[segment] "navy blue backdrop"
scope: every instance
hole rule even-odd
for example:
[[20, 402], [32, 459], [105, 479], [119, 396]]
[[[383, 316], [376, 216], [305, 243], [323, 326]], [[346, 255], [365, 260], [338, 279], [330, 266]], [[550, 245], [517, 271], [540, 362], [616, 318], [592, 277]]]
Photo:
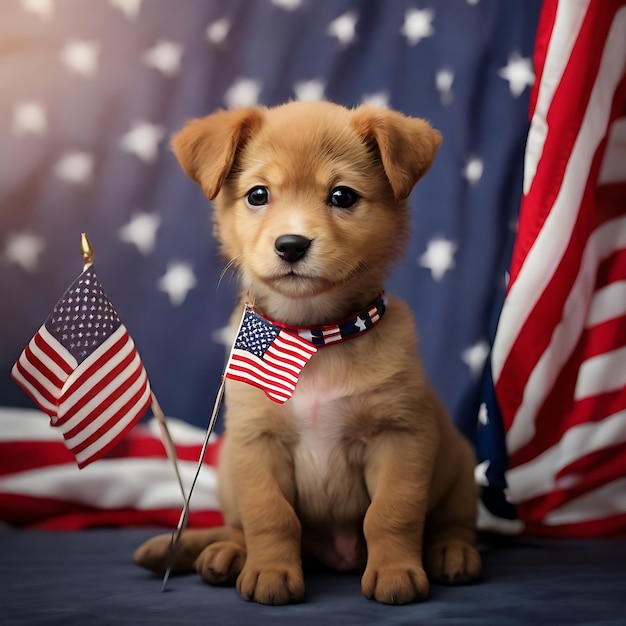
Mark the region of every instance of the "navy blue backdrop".
[[470, 436], [476, 428], [480, 381], [505, 283], [520, 197], [529, 90], [533, 81], [532, 50], [541, 0], [144, 0], [8, 0], [0, 4], [0, 406], [33, 406], [30, 400], [9, 378], [10, 367], [83, 265], [79, 247], [80, 231], [86, 231], [95, 249], [98, 275], [138, 347], [154, 390], [166, 413], [206, 427], [226, 353], [220, 336], [235, 299], [232, 278], [217, 283], [223, 266], [211, 237], [210, 206], [198, 187], [182, 173], [168, 147], [168, 137], [189, 118], [205, 115], [220, 107], [255, 104], [272, 105], [291, 99], [329, 99], [352, 107], [369, 100], [430, 120], [445, 139], [433, 168], [412, 194], [412, 234], [405, 258], [388, 282], [387, 291], [407, 299], [415, 313], [427, 372], [459, 425]]

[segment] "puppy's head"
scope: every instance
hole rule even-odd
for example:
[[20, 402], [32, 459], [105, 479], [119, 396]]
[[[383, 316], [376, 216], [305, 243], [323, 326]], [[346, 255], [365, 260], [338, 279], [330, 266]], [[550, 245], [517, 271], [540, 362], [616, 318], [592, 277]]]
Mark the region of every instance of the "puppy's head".
[[426, 121], [366, 105], [353, 110], [325, 102], [310, 103], [295, 102], [269, 109], [254, 108], [223, 111], [188, 123], [172, 140], [172, 147], [184, 171], [201, 186], [216, 207], [216, 232], [226, 258], [235, 260], [247, 288], [290, 298], [308, 298], [332, 291], [347, 290], [371, 292], [380, 289], [385, 271], [404, 246], [408, 228], [405, 202], [417, 180], [429, 169], [442, 137]]

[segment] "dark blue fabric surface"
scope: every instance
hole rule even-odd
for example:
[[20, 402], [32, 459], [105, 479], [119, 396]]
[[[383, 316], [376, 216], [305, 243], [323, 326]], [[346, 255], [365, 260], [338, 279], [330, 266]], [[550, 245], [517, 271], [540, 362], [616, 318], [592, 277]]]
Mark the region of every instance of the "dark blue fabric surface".
[[160, 593], [162, 580], [132, 565], [131, 555], [135, 547], [154, 532], [143, 530], [102, 530], [78, 533], [57, 534], [49, 532], [0, 530], [0, 622], [7, 626], [29, 624], [75, 626], [114, 624], [215, 624], [296, 624], [303, 626], [340, 624], [346, 626], [361, 624], [461, 624], [469, 626], [548, 624], [589, 624], [622, 625], [626, 623], [626, 597], [623, 590], [626, 577], [626, 542], [519, 540], [509, 547], [485, 550], [484, 555], [484, 578], [478, 585], [453, 588], [433, 585], [430, 599], [424, 603], [399, 607], [384, 606], [361, 597], [359, 576], [318, 573], [306, 575], [306, 599], [303, 604], [280, 607], [266, 607], [241, 600], [234, 589], [209, 587], [195, 574], [171, 579], [166, 592]]

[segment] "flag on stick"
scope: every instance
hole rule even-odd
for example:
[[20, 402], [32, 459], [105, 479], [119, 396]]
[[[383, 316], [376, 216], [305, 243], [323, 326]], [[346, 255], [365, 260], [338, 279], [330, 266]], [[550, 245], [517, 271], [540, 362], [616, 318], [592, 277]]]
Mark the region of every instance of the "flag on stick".
[[292, 396], [301, 371], [317, 349], [312, 343], [273, 324], [253, 311], [250, 306], [246, 306], [244, 314], [226, 370], [226, 378], [247, 383], [263, 390], [268, 397], [275, 402], [282, 404]]
[[39, 330], [22, 353], [12, 370], [12, 377], [50, 417], [51, 425], [61, 430], [67, 446], [74, 455], [80, 468], [99, 458], [118, 443], [121, 439], [143, 415], [151, 403], [151, 391], [147, 375], [133, 341], [103, 289], [90, 262], [86, 268], [65, 292]]
[[227, 360], [198, 462], [196, 472], [182, 510], [177, 527], [172, 534], [168, 557], [168, 563], [160, 590], [164, 591], [174, 564], [181, 535], [188, 522], [189, 505], [204, 459], [209, 440], [218, 416], [225, 388], [226, 378], [246, 383], [263, 390], [269, 398], [275, 402], [282, 404], [292, 396], [301, 370], [315, 353], [317, 349], [312, 343], [297, 335], [289, 333], [258, 314], [247, 303], [243, 313], [236, 337]]

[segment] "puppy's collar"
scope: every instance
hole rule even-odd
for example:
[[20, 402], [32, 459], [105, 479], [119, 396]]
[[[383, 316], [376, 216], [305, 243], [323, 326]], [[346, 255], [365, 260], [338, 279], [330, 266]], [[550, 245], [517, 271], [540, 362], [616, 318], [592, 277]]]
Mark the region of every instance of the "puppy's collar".
[[339, 343], [359, 336], [371, 330], [382, 318], [386, 310], [387, 300], [382, 292], [368, 307], [333, 324], [327, 324], [315, 326], [291, 326], [265, 316], [255, 311], [255, 313], [275, 326], [300, 337], [318, 347]]

